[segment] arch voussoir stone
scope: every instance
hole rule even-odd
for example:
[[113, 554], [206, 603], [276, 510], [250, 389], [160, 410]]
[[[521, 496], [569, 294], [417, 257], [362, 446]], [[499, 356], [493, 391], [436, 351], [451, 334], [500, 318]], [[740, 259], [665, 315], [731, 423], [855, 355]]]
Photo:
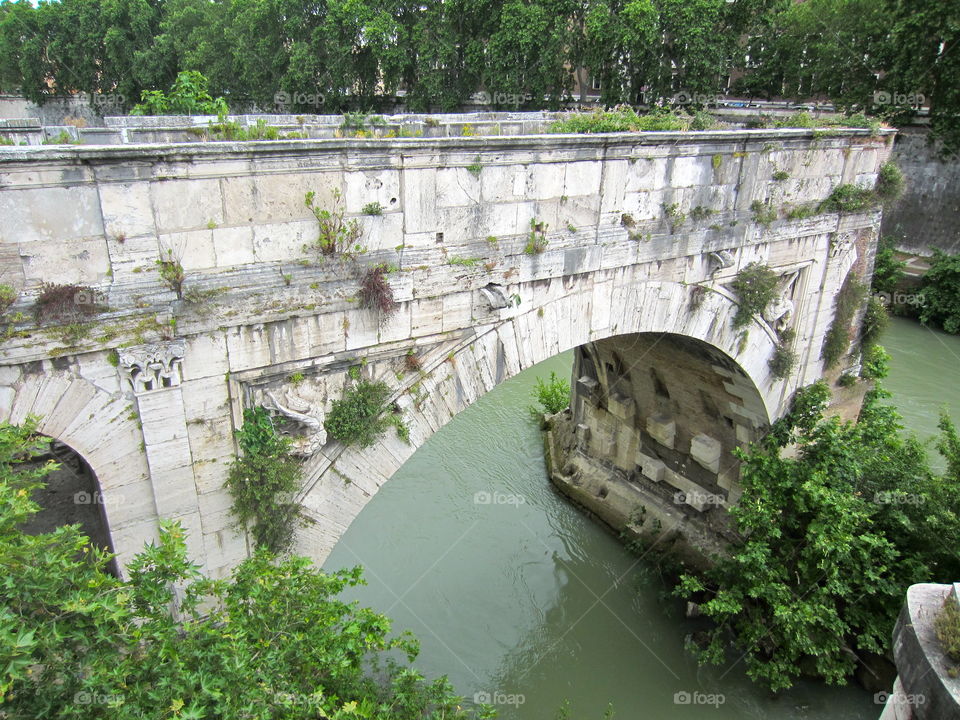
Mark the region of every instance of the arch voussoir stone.
[[[392, 430], [367, 451], [345, 449], [311, 479], [302, 498], [305, 516], [315, 524], [299, 536], [297, 550], [322, 562], [353, 519], [406, 458], [458, 413], [502, 381], [557, 354], [592, 341], [638, 333], [685, 336], [709, 344], [737, 363], [756, 386], [764, 406], [756, 422], [763, 422], [779, 414], [784, 384], [771, 377], [766, 361], [775, 346], [776, 336], [761, 320], [751, 323], [746, 346], [731, 322], [738, 307], [734, 298], [724, 291], [710, 288], [695, 309], [692, 300], [693, 285], [666, 281], [630, 283], [628, 275], [623, 274], [624, 286], [597, 291], [596, 285], [559, 297], [529, 309], [483, 331], [420, 381], [424, 392], [419, 404], [414, 406], [406, 393], [401, 405], [410, 409], [411, 445], [402, 451]], [[596, 318], [596, 303], [608, 297], [615, 306], [605, 309], [603, 327], [590, 329], [589, 319]], [[584, 323], [564, 324], [563, 318], [587, 318]]]

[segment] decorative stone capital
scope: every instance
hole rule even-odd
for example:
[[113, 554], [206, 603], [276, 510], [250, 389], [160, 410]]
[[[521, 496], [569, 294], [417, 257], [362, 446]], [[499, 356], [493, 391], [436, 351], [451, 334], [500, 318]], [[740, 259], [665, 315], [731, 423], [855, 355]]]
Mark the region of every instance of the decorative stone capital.
[[184, 342], [179, 340], [118, 349], [120, 366], [132, 389], [137, 394], [179, 386], [182, 381], [182, 363], [185, 353]]

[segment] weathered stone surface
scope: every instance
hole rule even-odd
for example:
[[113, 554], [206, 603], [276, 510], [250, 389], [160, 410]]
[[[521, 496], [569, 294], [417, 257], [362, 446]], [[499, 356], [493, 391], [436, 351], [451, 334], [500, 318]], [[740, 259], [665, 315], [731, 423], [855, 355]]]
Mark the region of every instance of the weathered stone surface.
[[[40, 282], [88, 282], [109, 298], [111, 313], [73, 348], [44, 333], [10, 339], [0, 351], [0, 414], [20, 423], [28, 414], [43, 414], [48, 431], [76, 449], [93, 467], [105, 492], [135, 492], [138, 498], [109, 517], [118, 552], [127, 559], [154, 533], [158, 515], [185, 519], [192, 551], [218, 577], [247, 552], [246, 539], [231, 529], [223, 487], [243, 409], [262, 401], [268, 390], [303, 403], [300, 416], [318, 424], [345, 387], [348, 366], [388, 382], [410, 427], [411, 445], [402, 444], [393, 431], [364, 453], [322, 443], [304, 462], [303, 504], [309, 525], [298, 539], [299, 549], [321, 561], [356, 514], [401, 463], [438, 428], [496, 384], [568, 348], [618, 339], [615, 353], [598, 352], [594, 369], [575, 373], [572, 442], [606, 468], [632, 478], [622, 486], [598, 478], [588, 480], [596, 507], [614, 517], [616, 502], [638, 502], [646, 487], [683, 489], [690, 498], [662, 506], [662, 519], [678, 518], [737, 497], [737, 464], [719, 449], [747, 444], [782, 412], [792, 391], [823, 373], [816, 353], [808, 353], [788, 380], [772, 379], [767, 362], [778, 338], [767, 321], [755, 321], [745, 336], [731, 328], [737, 302], [727, 288], [739, 269], [756, 260], [796, 276], [793, 299], [797, 347], [820, 347], [832, 310], [818, 295], [833, 297], [850, 268], [865, 269], [879, 216], [871, 212], [757, 226], [748, 207], [755, 198], [787, 203], [818, 202], [842, 177], [868, 183], [889, 150], [857, 130], [812, 146], [809, 130], [626, 135], [472, 138], [451, 136], [449, 121], [438, 139], [293, 141], [275, 143], [0, 149], [0, 209], [6, 209], [0, 263], [24, 294], [16, 308], [27, 312]], [[172, 338], [183, 344], [180, 387], [133, 391], [111, 353]], [[337, 262], [303, 250], [318, 237], [319, 225], [304, 197], [310, 191], [315, 205], [360, 223], [366, 254]], [[398, 311], [387, 319], [359, 305], [359, 284], [366, 266], [386, 263]], [[182, 301], [158, 272], [158, 259], [176, 259], [185, 271]], [[151, 129], [132, 119], [123, 131], [155, 139], [187, 128]], [[697, 204], [714, 210], [720, 231], [688, 218]], [[494, 282], [508, 306], [491, 308], [479, 291]], [[529, 248], [532, 220], [548, 241], [543, 253]], [[540, 127], [547, 118], [517, 117], [509, 132]], [[686, 221], [671, 229], [663, 207], [673, 202]], [[792, 173], [789, 182], [773, 184], [774, 166]], [[409, 349], [421, 360], [420, 372], [405, 368]], [[369, 202], [380, 202], [383, 215], [362, 214]], [[733, 261], [722, 267], [708, 258], [721, 251]]]
[[657, 415], [648, 417], [646, 423], [646, 430], [654, 439], [662, 445], [671, 449], [674, 447], [676, 434], [676, 421], [668, 415], [662, 414]]

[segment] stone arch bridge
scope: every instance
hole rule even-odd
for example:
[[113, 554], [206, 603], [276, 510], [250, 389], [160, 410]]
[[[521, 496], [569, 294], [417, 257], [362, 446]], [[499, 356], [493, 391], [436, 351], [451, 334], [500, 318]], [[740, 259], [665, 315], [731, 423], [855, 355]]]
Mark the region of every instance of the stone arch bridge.
[[[732, 452], [782, 414], [793, 390], [822, 376], [821, 343], [834, 315], [833, 301], [848, 272], [870, 273], [880, 213], [789, 212], [813, 207], [843, 182], [872, 187], [893, 135], [841, 129], [824, 138], [808, 130], [731, 130], [579, 136], [537, 134], [470, 137], [293, 140], [244, 143], [180, 142], [102, 146], [0, 148], [0, 267], [20, 297], [6, 312], [0, 358], [0, 419], [21, 423], [30, 413], [41, 417], [40, 430], [78, 452], [96, 474], [112, 543], [122, 565], [156, 534], [158, 518], [176, 518], [187, 528], [191, 556], [212, 576], [221, 576], [250, 552], [248, 538], [233, 526], [223, 479], [237, 451], [234, 438], [244, 407], [261, 404], [271, 409], [304, 456], [303, 515], [296, 549], [321, 561], [377, 489], [432, 433], [497, 383], [559, 352], [578, 347], [571, 444], [635, 482], [702, 490], [722, 505], [738, 497]], [[365, 376], [387, 381], [411, 431], [408, 445], [391, 430], [370, 449], [345, 448], [323, 434], [322, 420], [357, 365]], [[737, 273], [752, 261], [769, 265], [780, 277], [777, 301], [743, 331], [733, 330], [737, 301], [729, 286]], [[314, 206], [357, 221], [366, 253], [356, 262], [319, 258], [307, 248], [318, 237], [318, 221], [305, 199], [309, 192]], [[386, 263], [398, 310], [386, 320], [358, 305], [358, 266]], [[43, 283], [77, 284], [72, 311], [37, 324], [32, 310]], [[799, 360], [787, 378], [775, 378], [768, 363], [778, 344], [790, 337]], [[714, 512], [711, 505], [692, 500], [675, 510], [691, 517]], [[410, 352], [419, 359], [420, 370], [407, 369]]]

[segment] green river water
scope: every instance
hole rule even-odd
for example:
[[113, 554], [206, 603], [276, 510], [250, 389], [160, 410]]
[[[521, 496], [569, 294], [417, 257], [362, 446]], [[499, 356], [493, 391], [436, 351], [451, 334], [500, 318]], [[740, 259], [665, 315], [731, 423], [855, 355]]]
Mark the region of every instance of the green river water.
[[[617, 718], [740, 720], [745, 718], [786, 719], [875, 720], [882, 709], [873, 696], [856, 687], [835, 688], [809, 681], [775, 697], [750, 681], [735, 656], [725, 667], [700, 667], [684, 649], [684, 639], [694, 628], [677, 601], [664, 596], [666, 589], [650, 563], [627, 552], [618, 540], [556, 493], [546, 478], [539, 431], [526, 414], [534, 378], [552, 371], [569, 377], [571, 353], [556, 357], [502, 384], [446, 425], [403, 466], [359, 515], [325, 563], [327, 569], [364, 565], [368, 586], [352, 589], [349, 596], [393, 618], [395, 631], [410, 630], [421, 639], [422, 651], [416, 666], [429, 676], [445, 674], [464, 698], [491, 701], [505, 720], [553, 720], [563, 700], [568, 700], [570, 720], [600, 719], [610, 702]], [[949, 402], [954, 418], [960, 416], [960, 339], [934, 332], [909, 321], [895, 320], [883, 341], [894, 358], [888, 385], [909, 426], [923, 438], [935, 434], [938, 406]]]

